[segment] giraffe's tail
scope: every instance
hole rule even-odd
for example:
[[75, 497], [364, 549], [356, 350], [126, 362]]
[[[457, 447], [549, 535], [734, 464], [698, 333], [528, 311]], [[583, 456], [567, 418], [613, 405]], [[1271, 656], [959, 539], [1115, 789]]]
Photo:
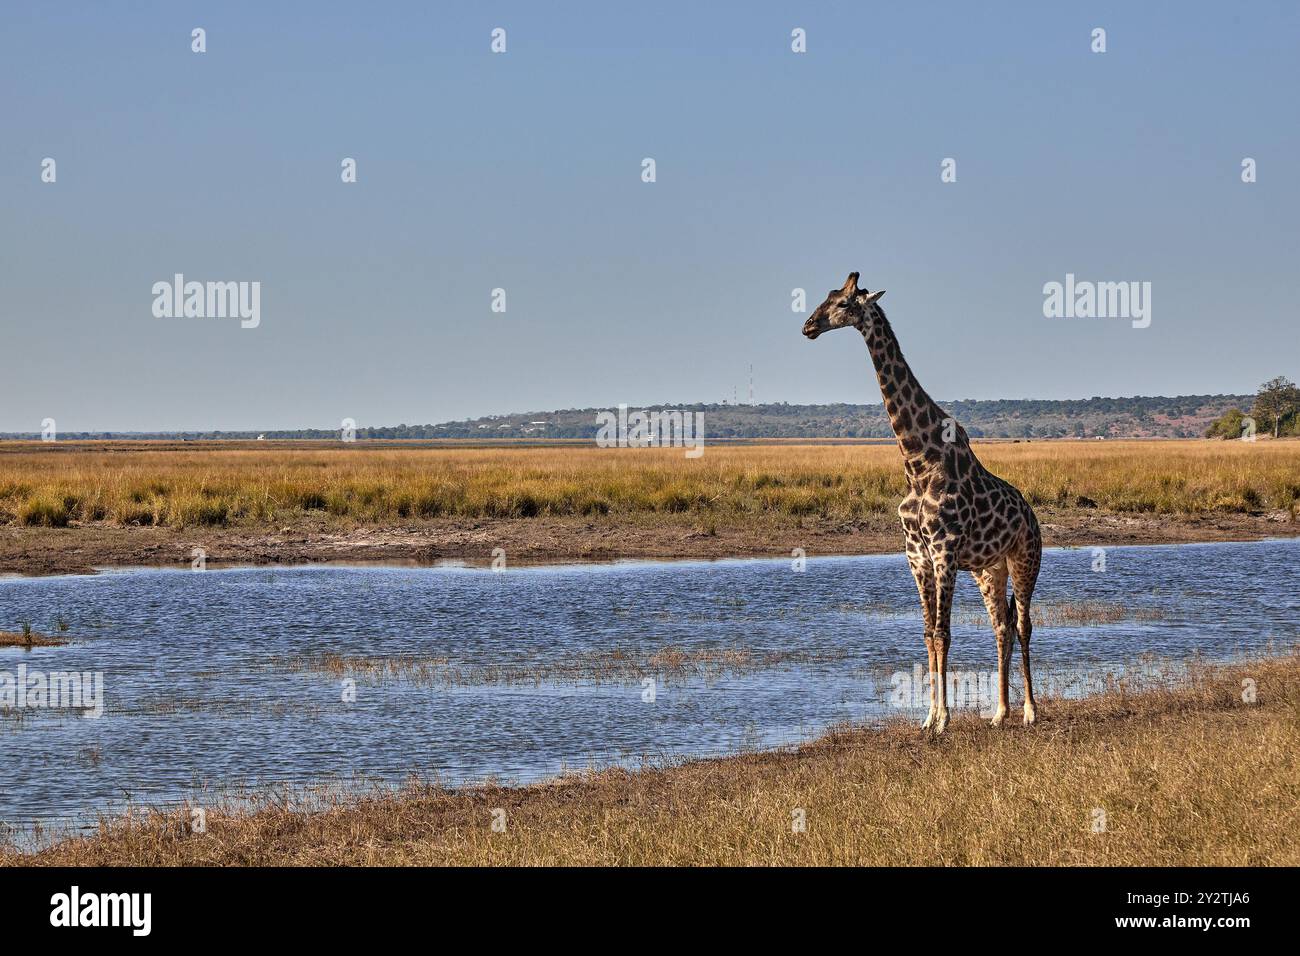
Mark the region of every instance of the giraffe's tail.
[[1007, 610], [1007, 619], [1012, 639], [1018, 638], [1017, 611], [1017, 603], [1014, 591], [1013, 589], [1008, 595]]

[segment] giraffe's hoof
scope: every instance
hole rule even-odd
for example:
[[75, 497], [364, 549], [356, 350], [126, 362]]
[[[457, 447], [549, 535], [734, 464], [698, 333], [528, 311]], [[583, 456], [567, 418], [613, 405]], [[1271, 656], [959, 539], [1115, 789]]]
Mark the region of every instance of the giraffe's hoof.
[[931, 728], [934, 722], [935, 716], [933, 711], [931, 711], [921, 726], [923, 730], [927, 730]]
[[1006, 708], [999, 708], [991, 720], [991, 726], [997, 727], [1002, 725], [1006, 717], [1007, 713]]
[[1024, 708], [1024, 713], [1023, 722], [1026, 726], [1034, 724], [1036, 719], [1036, 710], [1032, 705], [1026, 704]]
[[942, 734], [948, 722], [948, 712], [945, 710], [939, 711], [934, 724], [934, 732], [937, 734]]

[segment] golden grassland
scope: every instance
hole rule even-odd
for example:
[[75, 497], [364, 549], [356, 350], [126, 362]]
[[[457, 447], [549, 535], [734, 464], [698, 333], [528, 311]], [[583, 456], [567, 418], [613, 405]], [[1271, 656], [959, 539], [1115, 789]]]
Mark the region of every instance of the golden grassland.
[[[609, 770], [518, 789], [490, 785], [455, 791], [413, 782], [400, 792], [336, 797], [308, 813], [273, 797], [244, 810], [208, 810], [205, 833], [191, 832], [187, 808], [104, 821], [94, 835], [64, 840], [37, 854], [0, 851], [0, 862], [11, 865], [813, 865], [1295, 865], [1300, 863], [1300, 655], [1214, 666], [1198, 665], [1177, 681], [1114, 685], [1104, 694], [1075, 701], [1043, 700], [1037, 726], [993, 728], [972, 715], [959, 716], [940, 739], [899, 721], [881, 729], [843, 728], [797, 750], [756, 753], [636, 771]], [[1243, 679], [1255, 681], [1257, 700], [1243, 701]], [[506, 828], [493, 830], [494, 812]]]
[[[685, 513], [722, 524], [755, 515], [854, 519], [893, 511], [905, 490], [898, 452], [893, 445], [820, 445], [784, 443], [709, 446], [700, 459], [686, 459], [681, 449], [601, 449], [590, 446], [473, 448], [384, 445], [206, 445], [198, 449], [169, 443], [38, 443], [0, 442], [0, 524], [59, 526], [81, 523], [183, 527], [272, 525], [307, 516], [331, 516], [347, 524], [379, 524], [431, 518], [528, 518], [540, 516], [647, 516]], [[1160, 515], [1289, 511], [1293, 520], [1300, 501], [1300, 441], [1191, 441], [977, 443], [976, 451], [990, 469], [1019, 487], [1032, 504]]]

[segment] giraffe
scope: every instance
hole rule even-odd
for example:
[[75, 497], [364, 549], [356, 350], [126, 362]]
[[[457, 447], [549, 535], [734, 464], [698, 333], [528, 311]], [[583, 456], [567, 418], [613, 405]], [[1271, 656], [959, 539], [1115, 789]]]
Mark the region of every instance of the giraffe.
[[[854, 326], [863, 335], [874, 365], [885, 408], [897, 438], [909, 490], [898, 509], [904, 532], [907, 559], [916, 582], [923, 613], [930, 678], [930, 710], [922, 727], [941, 734], [948, 722], [947, 677], [951, 606], [958, 569], [970, 571], [981, 591], [998, 644], [998, 702], [992, 725], [1000, 726], [1008, 714], [1009, 672], [1014, 642], [1018, 638], [1024, 687], [1023, 722], [1028, 725], [1036, 720], [1029, 652], [1031, 630], [1030, 605], [1041, 562], [1041, 534], [1034, 511], [1015, 487], [987, 471], [974, 454], [965, 430], [924, 392], [902, 355], [895, 335], [878, 302], [885, 293], [856, 288], [859, 274], [854, 271], [841, 289], [832, 291], [804, 324], [803, 334], [811, 340], [832, 329]], [[1008, 599], [1008, 577], [1014, 591]]]

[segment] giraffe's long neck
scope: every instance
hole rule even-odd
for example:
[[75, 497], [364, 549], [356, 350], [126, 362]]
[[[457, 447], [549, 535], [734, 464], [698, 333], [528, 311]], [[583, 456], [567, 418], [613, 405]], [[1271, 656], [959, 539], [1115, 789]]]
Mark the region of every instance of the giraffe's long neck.
[[[869, 314], [861, 329], [875, 368], [885, 407], [905, 462], [918, 465], [941, 449], [947, 413], [931, 399], [916, 379], [902, 354], [895, 335], [882, 310], [874, 303], [867, 306], [875, 315]], [[961, 430], [954, 423], [952, 427], [959, 435]]]

